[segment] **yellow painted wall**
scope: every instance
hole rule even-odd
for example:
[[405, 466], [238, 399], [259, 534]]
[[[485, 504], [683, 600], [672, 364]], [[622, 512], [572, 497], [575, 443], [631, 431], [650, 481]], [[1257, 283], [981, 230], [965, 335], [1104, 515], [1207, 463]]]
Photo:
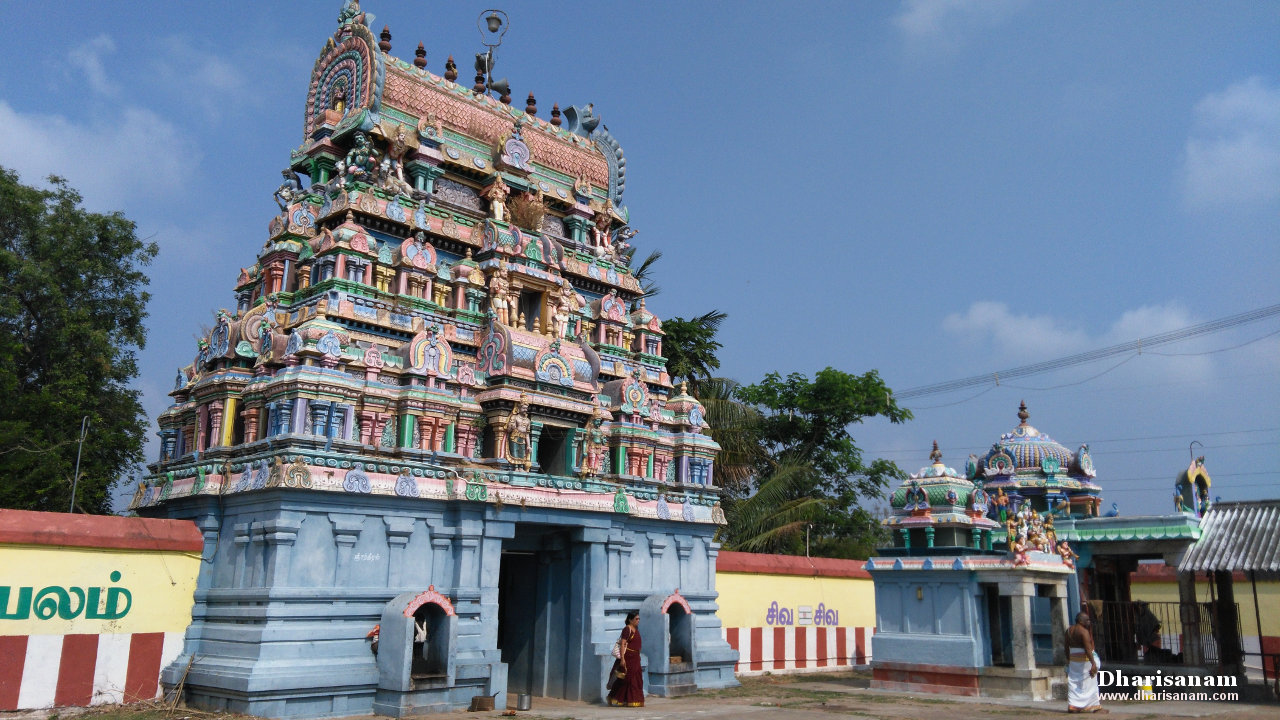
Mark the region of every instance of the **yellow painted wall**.
[[[1258, 603], [1261, 607], [1262, 636], [1280, 636], [1280, 582], [1257, 581]], [[1252, 587], [1247, 579], [1234, 581], [1235, 600], [1239, 608], [1242, 635], [1250, 636], [1259, 634], [1254, 606]], [[1131, 587], [1131, 597], [1135, 600], [1144, 600], [1150, 602], [1179, 602], [1179, 595], [1177, 582], [1132, 582]], [[1207, 602], [1211, 599], [1209, 583], [1201, 579], [1196, 585], [1196, 598], [1198, 602]]]
[[[719, 610], [717, 614], [724, 627], [767, 627], [766, 617], [772, 602], [795, 611], [802, 606], [807, 606], [816, 611], [819, 605], [838, 611], [838, 626], [853, 627], [875, 627], [874, 589], [871, 579], [785, 575], [767, 575], [726, 572], [716, 572]], [[800, 625], [798, 611], [795, 622]]]
[[[190, 623], [194, 591], [201, 562], [200, 554], [173, 551], [101, 550], [52, 546], [0, 545], [0, 601], [8, 600], [0, 608], [0, 636], [26, 635], [161, 632], [183, 632]], [[98, 588], [97, 615], [117, 614], [117, 618], [87, 618], [91, 588]], [[30, 610], [23, 619], [15, 619], [21, 612], [22, 588], [30, 588]], [[66, 594], [66, 602], [59, 603], [61, 593], [45, 588], [61, 588]], [[118, 581], [112, 581], [112, 573], [119, 571]]]

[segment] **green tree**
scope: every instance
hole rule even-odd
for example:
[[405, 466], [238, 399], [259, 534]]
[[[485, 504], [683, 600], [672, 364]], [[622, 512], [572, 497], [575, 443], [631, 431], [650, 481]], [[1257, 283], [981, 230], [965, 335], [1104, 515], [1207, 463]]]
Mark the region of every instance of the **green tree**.
[[770, 372], [761, 383], [738, 388], [737, 397], [757, 410], [760, 417], [756, 433], [764, 455], [756, 464], [754, 496], [730, 500], [727, 514], [738, 517], [740, 523], [726, 534], [730, 544], [752, 544], [754, 549], [793, 554], [804, 552], [806, 528], [809, 534], [812, 554], [833, 557], [863, 557], [883, 539], [878, 520], [858, 503], [879, 499], [891, 480], [905, 477], [896, 464], [879, 458], [866, 463], [848, 428], [872, 417], [883, 417], [897, 424], [912, 418], [909, 410], [898, 407], [876, 370], [857, 376], [827, 367], [811, 380], [796, 372], [785, 377]]
[[69, 507], [81, 420], [87, 416], [91, 425], [84, 446], [76, 505], [85, 512], [110, 513], [110, 491], [120, 477], [141, 462], [146, 420], [137, 391], [128, 386], [138, 373], [136, 351], [144, 346], [148, 278], [141, 269], [155, 257], [158, 247], [137, 238], [134, 224], [119, 213], [97, 214], [80, 208], [81, 196], [60, 178], [51, 177], [49, 190], [22, 185], [16, 173], [0, 167], [0, 398], [0, 507], [63, 512]]
[[728, 315], [715, 309], [700, 316], [689, 319], [674, 317], [663, 322], [663, 354], [667, 361], [667, 371], [675, 381], [682, 380], [688, 383], [694, 395], [701, 398], [698, 391], [699, 384], [713, 376], [713, 372], [721, 366], [715, 353], [723, 346], [714, 338], [721, 324]]

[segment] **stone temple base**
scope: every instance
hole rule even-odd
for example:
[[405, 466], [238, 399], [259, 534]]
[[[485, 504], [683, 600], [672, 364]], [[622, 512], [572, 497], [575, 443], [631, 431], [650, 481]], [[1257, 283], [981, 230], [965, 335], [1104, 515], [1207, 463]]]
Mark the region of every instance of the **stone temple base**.
[[873, 675], [871, 688], [895, 691], [1045, 701], [1060, 696], [1065, 697], [1064, 693], [1055, 691], [1055, 686], [1065, 683], [1065, 670], [1061, 667], [1050, 667], [1025, 670], [992, 666], [977, 668], [877, 661], [872, 663]]
[[[716, 610], [714, 525], [560, 507], [525, 507], [515, 504], [272, 488], [222, 496], [178, 498], [147, 512], [194, 520], [204, 533], [205, 547], [183, 654], [162, 673], [166, 686], [183, 682], [191, 706], [277, 718], [317, 718], [377, 714], [395, 717], [466, 709], [474, 696], [493, 697], [501, 710], [508, 692], [589, 702], [603, 701], [613, 645], [629, 611], [639, 611], [650, 689], [658, 695], [735, 686], [736, 653], [724, 639]], [[373, 652], [371, 630], [378, 626], [378, 654]], [[419, 624], [427, 641], [414, 641]], [[672, 664], [671, 655], [694, 660]]]

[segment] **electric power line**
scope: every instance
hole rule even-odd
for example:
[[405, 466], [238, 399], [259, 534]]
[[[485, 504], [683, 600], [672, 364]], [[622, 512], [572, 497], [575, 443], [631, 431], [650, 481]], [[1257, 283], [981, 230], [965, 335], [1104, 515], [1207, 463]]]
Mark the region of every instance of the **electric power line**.
[[[899, 401], [936, 394], [952, 392], [993, 382], [998, 385], [1001, 380], [1032, 376], [1129, 353], [1141, 354], [1145, 348], [1152, 348], [1222, 331], [1269, 318], [1280, 314], [1280, 303], [1242, 313], [1123, 343], [1055, 359], [984, 374], [912, 388], [895, 394], [895, 399]], [[1276, 333], [1271, 334], [1249, 342], [1255, 342]]]

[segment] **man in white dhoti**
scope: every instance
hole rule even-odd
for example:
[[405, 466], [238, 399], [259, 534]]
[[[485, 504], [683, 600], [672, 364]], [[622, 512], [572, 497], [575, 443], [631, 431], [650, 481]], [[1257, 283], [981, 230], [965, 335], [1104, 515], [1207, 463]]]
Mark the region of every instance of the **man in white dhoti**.
[[1091, 712], [1108, 712], [1100, 707], [1097, 677], [1099, 669], [1099, 661], [1094, 646], [1091, 630], [1091, 619], [1085, 611], [1076, 616], [1076, 623], [1069, 628], [1065, 637], [1065, 641], [1068, 658], [1068, 713]]

